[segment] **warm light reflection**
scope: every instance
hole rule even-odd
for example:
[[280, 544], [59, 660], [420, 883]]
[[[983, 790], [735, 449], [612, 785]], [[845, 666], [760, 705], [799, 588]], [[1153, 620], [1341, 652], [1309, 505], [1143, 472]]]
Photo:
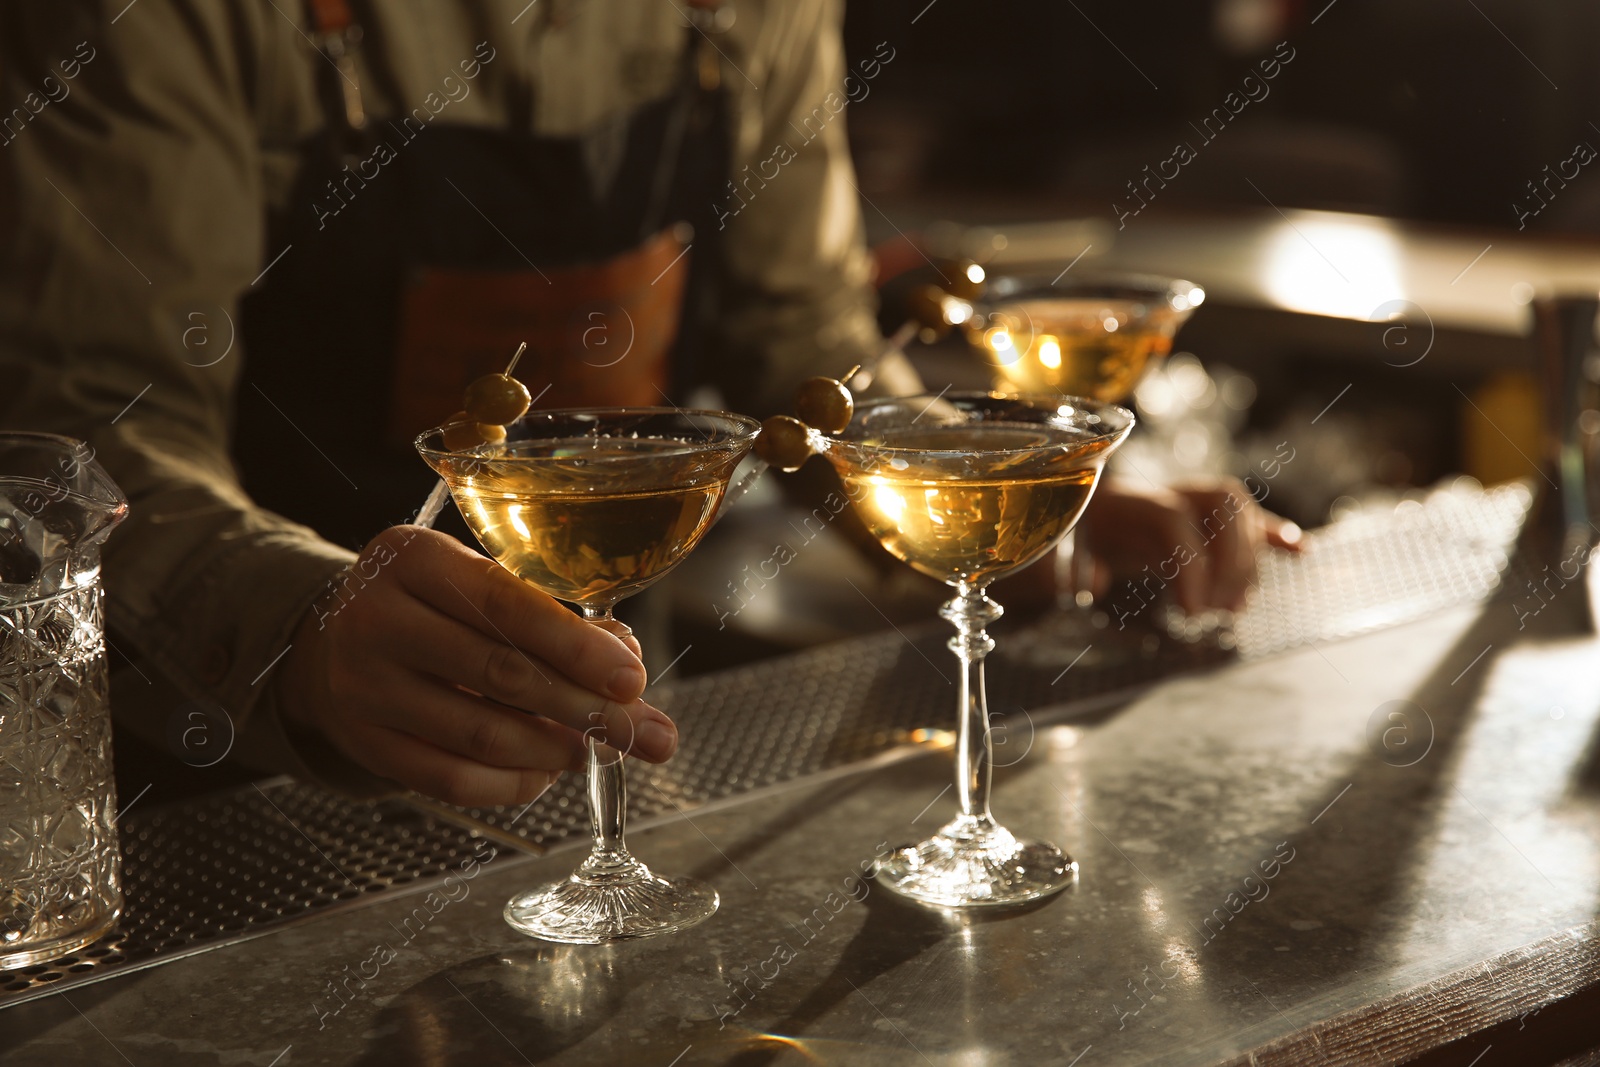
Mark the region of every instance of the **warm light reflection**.
[[1062, 361], [1060, 344], [1056, 338], [1046, 334], [1039, 342], [1038, 351], [1038, 357], [1041, 364], [1045, 367], [1051, 369], [1059, 369]]
[[508, 509], [508, 519], [514, 527], [523, 538], [532, 538], [531, 532], [521, 516], [522, 505], [512, 504]]
[[1155, 887], [1147, 887], [1141, 893], [1141, 903], [1144, 911], [1154, 925], [1158, 928], [1164, 928], [1167, 924], [1167, 918], [1161, 893]]
[[475, 528], [482, 528], [479, 524], [487, 525], [493, 522], [489, 512], [484, 508], [482, 498], [475, 493], [465, 492], [458, 494], [453, 492], [452, 494], [458, 502], [458, 506], [462, 507], [464, 516], [469, 524]]
[[973, 313], [972, 305], [966, 301], [953, 296], [946, 296], [941, 299], [941, 313], [945, 321], [953, 325], [960, 325], [968, 321]]
[[898, 523], [903, 516], [905, 509], [905, 501], [892, 487], [886, 484], [877, 484], [874, 488], [874, 499], [877, 506], [891, 522]]
[[1171, 306], [1175, 311], [1182, 312], [1189, 310], [1202, 304], [1205, 298], [1205, 291], [1196, 285], [1184, 293], [1175, 294], [1171, 299]]
[[985, 345], [997, 353], [1012, 349], [1014, 344], [1010, 331], [1004, 326], [989, 328], [984, 335]]
[[798, 1053], [804, 1063], [820, 1063], [826, 1060], [814, 1051], [808, 1042], [785, 1035], [738, 1028], [741, 1032], [735, 1032], [730, 1035], [732, 1047], [743, 1053], [752, 1053], [758, 1055], [764, 1051], [781, 1055], [781, 1050], [788, 1049]]
[[965, 272], [969, 281], [975, 284], [980, 284], [984, 281], [986, 276], [983, 267], [975, 263], [969, 263]]
[[1188, 982], [1199, 982], [1203, 976], [1195, 956], [1194, 950], [1180, 940], [1170, 940], [1165, 943], [1166, 957], [1163, 968], [1168, 961], [1179, 972], [1178, 976]]
[[1366, 320], [1382, 305], [1409, 297], [1399, 273], [1400, 247], [1387, 222], [1365, 218], [1338, 219], [1305, 216], [1274, 231], [1264, 252], [1265, 289], [1279, 304], [1294, 311]]

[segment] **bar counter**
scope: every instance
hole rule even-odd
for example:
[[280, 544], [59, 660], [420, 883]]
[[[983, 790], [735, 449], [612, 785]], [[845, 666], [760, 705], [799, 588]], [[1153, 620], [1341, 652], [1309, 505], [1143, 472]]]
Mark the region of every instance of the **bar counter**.
[[[699, 928], [655, 940], [600, 947], [548, 945], [518, 936], [499, 916], [514, 889], [568, 873], [582, 843], [567, 838], [540, 857], [516, 855], [504, 828], [474, 836], [476, 855], [453, 860], [453, 875], [163, 965], [38, 997], [0, 1011], [0, 1046], [7, 1064], [661, 1064], [1094, 1064], [1375, 1063], [1451, 1054], [1463, 1065], [1534, 1062], [1516, 1048], [1600, 980], [1600, 775], [1594, 754], [1600, 718], [1600, 648], [1559, 599], [1538, 612], [1505, 594], [1343, 640], [1324, 639], [1093, 698], [1034, 702], [1005, 721], [994, 800], [997, 816], [1016, 832], [1061, 843], [1082, 865], [1076, 886], [1020, 911], [956, 914], [912, 906], [860, 877], [875, 851], [923, 835], [954, 812], [947, 736], [938, 730], [880, 756], [698, 806], [686, 802], [635, 831], [631, 847], [659, 869], [709, 879], [723, 896], [720, 913]], [[935, 666], [906, 645], [901, 658], [923, 672]], [[691, 737], [695, 710], [669, 706]], [[991, 661], [995, 683], [1011, 664]]]

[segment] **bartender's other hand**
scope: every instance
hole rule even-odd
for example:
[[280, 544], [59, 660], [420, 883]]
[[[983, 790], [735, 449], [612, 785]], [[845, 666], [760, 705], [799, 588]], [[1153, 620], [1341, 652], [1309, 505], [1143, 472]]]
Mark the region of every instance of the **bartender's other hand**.
[[1171, 586], [1179, 606], [1190, 615], [1216, 609], [1240, 610], [1257, 573], [1256, 554], [1265, 544], [1298, 553], [1302, 544], [1299, 526], [1261, 508], [1238, 478], [1224, 478], [1157, 489], [1136, 487], [1125, 481], [1104, 482], [1083, 519], [1083, 532], [1091, 555], [1108, 569], [1112, 581], [1141, 575], [1146, 567]]
[[376, 536], [330, 594], [300, 624], [277, 681], [283, 714], [293, 723], [322, 735], [338, 752], [375, 774], [453, 804], [472, 805], [529, 804], [566, 771], [584, 766], [586, 732], [626, 753], [657, 763], [667, 760], [677, 748], [677, 729], [666, 715], [639, 699], [647, 681], [637, 642], [601, 630], [448, 535], [417, 526], [396, 526]]

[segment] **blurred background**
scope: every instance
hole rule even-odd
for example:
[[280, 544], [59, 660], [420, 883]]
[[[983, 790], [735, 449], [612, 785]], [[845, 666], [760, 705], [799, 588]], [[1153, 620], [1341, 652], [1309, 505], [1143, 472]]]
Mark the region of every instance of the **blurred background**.
[[[849, 114], [862, 192], [894, 216], [982, 214], [987, 219], [1093, 214], [1110, 218], [1110, 202], [1126, 195], [1125, 181], [1169, 153], [1175, 139], [1197, 140], [1192, 126], [1291, 36], [1295, 55], [1258, 101], [1160, 196], [1163, 201], [1198, 208], [1261, 206], [1246, 174], [1280, 206], [1362, 212], [1455, 225], [1516, 229], [1512, 202], [1527, 196], [1525, 182], [1569, 155], [1578, 138], [1599, 146], [1600, 73], [1593, 61], [1593, 43], [1600, 35], [1600, 8], [1574, 0], [1529, 4], [1505, 0], [1415, 0], [1404, 5], [1367, 0], [1233, 0], [1128, 4], [1113, 0], [1025, 0], [999, 5], [967, 0], [886, 0], [847, 6], [847, 52], [858, 62], [887, 40], [898, 54]], [[1539, 232], [1593, 232], [1600, 227], [1600, 183], [1577, 182], [1528, 225]]]
[[[1592, 60], [1600, 8], [1567, 0], [1535, 5], [1496, 0], [1391, 4], [1365, 0], [1223, 0], [1131, 5], [1111, 0], [982, 4], [968, 0], [900, 0], [847, 7], [847, 49], [853, 71], [889, 46], [895, 56], [852, 102], [847, 116], [870, 238], [879, 249], [887, 331], [904, 318], [893, 297], [931, 268], [901, 247], [908, 239], [936, 258], [948, 222], [1014, 235], [1056, 221], [1057, 255], [1023, 255], [1064, 267], [1090, 243], [1078, 270], [1138, 268], [1184, 276], [1206, 287], [1212, 301], [1182, 331], [1177, 345], [1232, 386], [1213, 399], [1244, 440], [1298, 430], [1323, 461], [1298, 470], [1279, 504], [1306, 526], [1325, 522], [1334, 503], [1374, 485], [1426, 486], [1459, 471], [1492, 483], [1532, 474], [1538, 443], [1530, 300], [1563, 290], [1563, 270], [1545, 250], [1512, 246], [1517, 237], [1543, 239], [1582, 257], [1600, 224], [1600, 181], [1573, 155], [1580, 142], [1600, 148], [1600, 74]], [[1163, 389], [1168, 413], [1188, 395], [1209, 406], [1208, 385], [1178, 359], [1179, 389]], [[1352, 389], [1312, 430], [1310, 420], [1348, 384]], [[1180, 142], [1195, 152], [1181, 168], [1166, 163]], [[1242, 455], [1204, 460], [1243, 473]], [[1296, 209], [1343, 214], [1289, 220]], [[1474, 276], [1455, 277], [1484, 248]], [[1079, 234], [1060, 230], [1066, 219], [1088, 224]]]
[[[1600, 423], [1600, 360], [1584, 362], [1575, 427], [1554, 425], [1540, 382], [1555, 356], [1542, 350], [1535, 315], [1542, 302], [1600, 288], [1600, 73], [1592, 59], [1600, 8], [1570, 0], [1534, 5], [1501, 0], [1205, 0], [1201, 2], [886, 0], [847, 5], [848, 124], [869, 240], [875, 250], [886, 335], [907, 319], [907, 294], [950, 273], [949, 261], [972, 257], [994, 274], [1139, 271], [1203, 285], [1207, 299], [1178, 334], [1173, 356], [1150, 371], [1133, 397], [1143, 423], [1116, 463], [1158, 481], [1224, 473], [1255, 480], [1263, 504], [1311, 529], [1366, 510], [1390, 511], [1437, 493], [1545, 478], [1553, 432], [1580, 438], [1592, 460]], [[805, 619], [859, 618], [862, 629], [883, 624], [850, 589], [819, 580], [850, 566], [847, 554], [808, 550], [773, 592], [749, 582], [764, 555], [727, 549], [718, 574], [698, 573], [718, 553], [704, 552], [685, 569], [727, 595], [711, 607], [739, 609], [736, 629], [768, 638], [804, 630]], [[930, 388], [989, 388], [989, 370], [957, 333], [909, 352]], [[852, 574], [894, 618], [919, 618], [927, 605], [870, 583], [900, 578]], [[777, 522], [745, 536], [769, 546], [792, 536]]]

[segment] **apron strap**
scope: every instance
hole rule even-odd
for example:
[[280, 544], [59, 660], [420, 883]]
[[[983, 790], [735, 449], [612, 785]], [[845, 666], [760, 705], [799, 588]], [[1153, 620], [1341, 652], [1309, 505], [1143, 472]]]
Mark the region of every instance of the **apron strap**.
[[327, 107], [330, 117], [340, 120], [337, 136], [344, 145], [350, 145], [354, 133], [367, 127], [367, 119], [354, 60], [362, 38], [362, 31], [347, 0], [307, 0], [314, 40], [337, 74], [337, 80], [332, 81], [325, 75], [322, 82], [325, 105], [338, 104]]
[[721, 88], [719, 57], [710, 35], [723, 33], [733, 25], [734, 8], [723, 0], [688, 0], [686, 39], [683, 63], [665, 138], [655, 164], [647, 206], [642, 218], [638, 236], [642, 244], [654, 236], [670, 221], [664, 218], [666, 201], [678, 169], [679, 157], [689, 124], [695, 120], [695, 112], [704, 110]]

